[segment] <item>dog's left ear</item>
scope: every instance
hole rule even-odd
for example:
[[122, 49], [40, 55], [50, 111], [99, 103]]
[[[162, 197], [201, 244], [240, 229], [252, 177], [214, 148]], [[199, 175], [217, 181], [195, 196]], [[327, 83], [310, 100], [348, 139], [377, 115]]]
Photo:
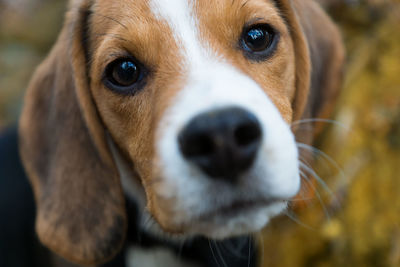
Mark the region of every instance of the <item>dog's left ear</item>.
[[[292, 38], [295, 52], [296, 82], [296, 93], [292, 105], [293, 109], [292, 128], [296, 136], [296, 141], [307, 144], [311, 144], [322, 128], [322, 124], [317, 125], [309, 122], [301, 123], [301, 119], [328, 118], [332, 111], [341, 87], [345, 53], [340, 33], [334, 24], [317, 3], [312, 0], [276, 0], [276, 3], [288, 25]], [[301, 198], [313, 193], [306, 190], [300, 194]], [[302, 150], [302, 158], [307, 158], [312, 155]], [[299, 202], [294, 206], [302, 206], [303, 202]]]
[[333, 110], [342, 85], [345, 54], [345, 50], [343, 44], [340, 32], [336, 26], [318, 4], [310, 0], [295, 0], [294, 4], [307, 40], [310, 53], [311, 65], [311, 83], [309, 95], [307, 99], [308, 104], [303, 114], [302, 118], [329, 118]]
[[319, 5], [312, 0], [276, 0], [277, 3], [283, 14], [289, 26], [294, 44], [296, 60], [296, 84], [297, 90], [293, 104], [293, 121], [305, 118], [327, 118], [332, 111], [342, 83], [342, 71], [344, 63], [344, 49], [340, 33], [332, 21], [320, 7]]
[[106, 133], [94, 103], [90, 89], [88, 72], [90, 33], [90, 0], [73, 0], [65, 20], [64, 27], [56, 43], [48, 57], [37, 69], [29, 85], [20, 122], [20, 150], [25, 169], [33, 187], [37, 206], [36, 231], [42, 243], [66, 259], [78, 264], [89, 265], [99, 264], [113, 257], [120, 249], [124, 240], [126, 228], [126, 215], [124, 197], [117, 169], [108, 147]]

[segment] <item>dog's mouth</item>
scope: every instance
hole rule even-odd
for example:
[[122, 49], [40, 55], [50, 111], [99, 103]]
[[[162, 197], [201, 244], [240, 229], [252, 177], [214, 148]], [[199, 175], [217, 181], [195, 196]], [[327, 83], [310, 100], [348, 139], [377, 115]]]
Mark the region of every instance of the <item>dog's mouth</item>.
[[207, 211], [197, 216], [192, 218], [188, 224], [185, 224], [185, 232], [190, 235], [203, 235], [209, 238], [218, 239], [223, 239], [250, 233], [258, 232], [267, 224], [270, 219], [283, 211], [286, 207], [286, 200], [278, 199], [259, 199], [255, 200], [243, 200], [235, 201], [228, 205], [224, 205]]
[[256, 212], [277, 203], [284, 203], [286, 200], [271, 199], [267, 200], [262, 199], [258, 200], [247, 200], [235, 201], [229, 205], [223, 206], [214, 210], [210, 212], [205, 213], [199, 216], [197, 220], [200, 222], [206, 222], [217, 218], [226, 219], [233, 218], [239, 216], [243, 216], [249, 213]]

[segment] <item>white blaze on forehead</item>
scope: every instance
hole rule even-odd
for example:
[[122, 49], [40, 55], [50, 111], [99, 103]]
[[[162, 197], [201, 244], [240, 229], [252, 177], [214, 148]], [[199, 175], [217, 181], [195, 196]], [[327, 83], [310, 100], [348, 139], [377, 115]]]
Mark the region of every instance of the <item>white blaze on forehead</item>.
[[195, 0], [151, 0], [150, 7], [155, 16], [159, 19], [167, 22], [171, 28], [174, 35], [173, 37], [184, 54], [185, 58], [184, 60], [192, 66], [200, 64], [205, 61], [203, 60], [209, 56], [209, 50], [202, 45], [199, 39], [198, 21], [194, 10]]

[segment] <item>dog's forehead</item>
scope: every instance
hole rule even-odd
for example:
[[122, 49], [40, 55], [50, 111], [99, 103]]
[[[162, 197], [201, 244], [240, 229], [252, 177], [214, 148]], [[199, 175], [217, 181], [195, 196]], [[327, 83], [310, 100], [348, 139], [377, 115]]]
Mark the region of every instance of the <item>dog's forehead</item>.
[[272, 0], [152, 0], [114, 1], [98, 0], [93, 7], [94, 15], [92, 19], [94, 32], [98, 40], [103, 40], [107, 38], [119, 39], [127, 42], [128, 50], [135, 51], [139, 59], [158, 67], [160, 61], [166, 62], [171, 59], [193, 63], [194, 61], [201, 62], [205, 59], [231, 60], [236, 57], [237, 43], [244, 27], [259, 20], [263, 23], [270, 23], [282, 33], [287, 30], [284, 21]]
[[194, 65], [204, 61], [205, 58], [210, 58], [211, 51], [204, 42], [201, 42], [199, 36], [199, 16], [197, 12], [195, 12], [195, 1], [179, 0], [152, 0], [148, 3], [150, 4], [150, 9], [157, 19], [168, 24], [169, 28], [172, 30], [173, 36], [184, 55], [186, 60], [190, 64]]
[[[141, 43], [135, 50], [156, 49], [155, 42], [166, 42], [170, 45], [172, 43], [192, 57], [201, 56], [198, 52], [202, 49], [212, 47], [214, 51], [219, 49], [224, 54], [226, 50], [236, 45], [235, 41], [239, 39], [243, 29], [246, 25], [253, 24], [259, 19], [263, 23], [270, 23], [281, 32], [286, 30], [285, 24], [273, 0], [151, 0], [117, 1], [97, 0], [92, 8], [93, 13], [92, 20], [95, 33], [99, 35], [114, 34], [114, 38], [126, 39], [135, 44]], [[222, 43], [231, 47], [218, 47]], [[149, 46], [150, 41], [153, 45]], [[198, 46], [201, 42], [202, 47]]]
[[[257, 83], [272, 99], [289, 121], [291, 112], [290, 103], [294, 92], [293, 67], [290, 59], [293, 55], [291, 37], [287, 26], [285, 22], [273, 0], [151, 0], [117, 1], [97, 0], [92, 8], [91, 29], [92, 36], [91, 45], [98, 68], [96, 73], [100, 73], [115, 55], [121, 55], [121, 51], [127, 51], [143, 64], [151, 69], [153, 75], [147, 84], [148, 92], [153, 91], [158, 93], [152, 95], [157, 103], [163, 103], [157, 107], [157, 118], [162, 115], [164, 110], [171, 102], [177, 93], [189, 85], [199, 85], [203, 82], [216, 78], [216, 66], [225, 66], [247, 76]], [[278, 51], [271, 60], [256, 64], [247, 60], [239, 48], [242, 33], [246, 27], [260, 23], [266, 23], [271, 25], [279, 32], [280, 40]]]
[[187, 30], [185, 26], [192, 26], [203, 27], [206, 23], [210, 27], [219, 26], [215, 24], [223, 24], [234, 27], [236, 25], [227, 25], [236, 21], [249, 20], [267, 16], [272, 20], [281, 19], [274, 0], [146, 0], [124, 1], [116, 1], [98, 0], [94, 2], [94, 11], [100, 16], [95, 16], [94, 20], [104, 21], [104, 19], [108, 19], [108, 23], [124, 21], [129, 25], [131, 23], [133, 25], [139, 21], [145, 24], [152, 24], [157, 27], [159, 24], [153, 22], [157, 21], [166, 24], [175, 30]]

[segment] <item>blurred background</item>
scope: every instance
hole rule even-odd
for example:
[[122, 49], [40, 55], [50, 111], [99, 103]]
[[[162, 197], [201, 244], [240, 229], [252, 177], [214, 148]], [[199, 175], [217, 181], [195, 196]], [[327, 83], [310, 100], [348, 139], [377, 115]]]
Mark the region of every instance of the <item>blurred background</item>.
[[[306, 172], [310, 181], [304, 180], [304, 185], [307, 190], [315, 193], [297, 197], [293, 203], [301, 199], [305, 201], [301, 206], [293, 209], [284, 216], [273, 221], [261, 234], [262, 258], [263, 266], [293, 267], [298, 266], [400, 266], [400, 0], [320, 0], [341, 29], [347, 50], [347, 63], [344, 87], [332, 121], [324, 122], [326, 129], [318, 140], [314, 152], [316, 160], [313, 169]], [[16, 122], [22, 103], [22, 97], [32, 72], [50, 49], [61, 27], [66, 0], [0, 0], [0, 130]]]

